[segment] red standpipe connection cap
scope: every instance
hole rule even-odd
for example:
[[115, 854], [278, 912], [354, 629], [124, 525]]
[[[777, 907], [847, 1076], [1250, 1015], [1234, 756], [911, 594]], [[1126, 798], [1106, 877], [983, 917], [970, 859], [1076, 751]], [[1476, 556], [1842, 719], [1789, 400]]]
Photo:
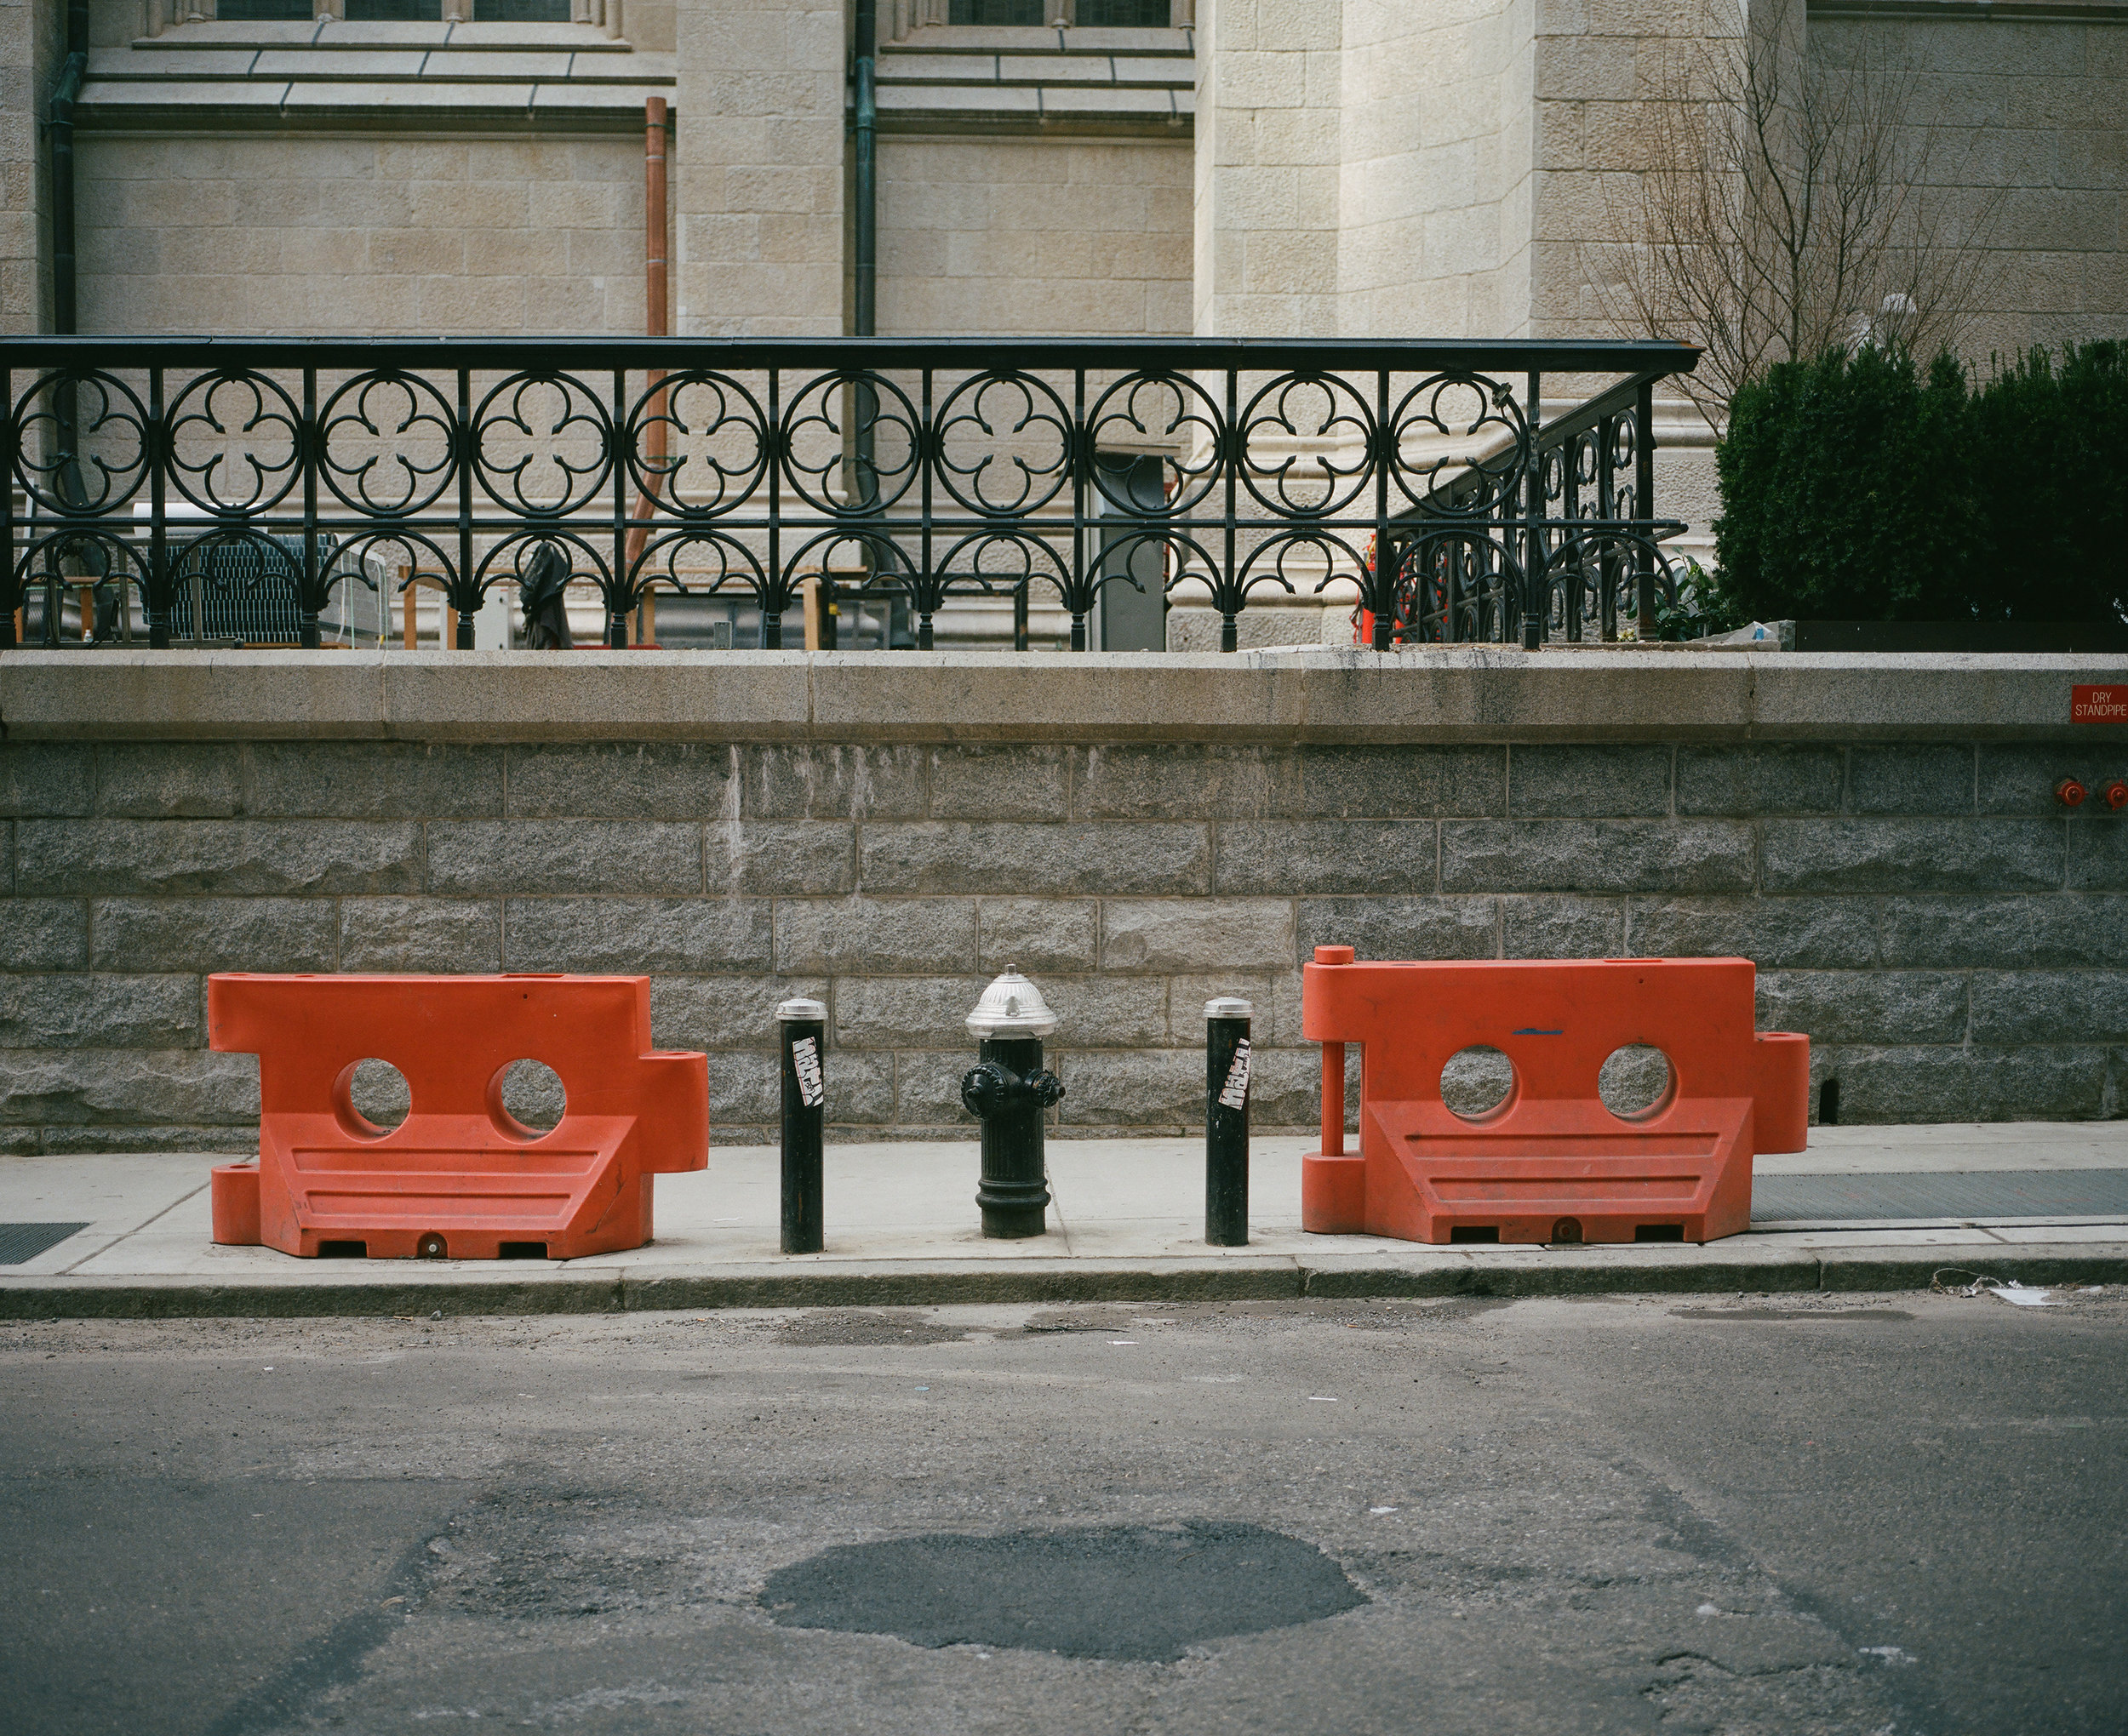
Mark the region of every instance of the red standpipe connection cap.
[[2118, 811], [2128, 805], [2128, 780], [2115, 779], [2108, 784], [2101, 792], [2102, 799], [2109, 808]]
[[2058, 801], [2066, 807], [2074, 808], [2080, 806], [2085, 799], [2087, 793], [2084, 785], [2073, 778], [2065, 778], [2057, 784], [2054, 792]]

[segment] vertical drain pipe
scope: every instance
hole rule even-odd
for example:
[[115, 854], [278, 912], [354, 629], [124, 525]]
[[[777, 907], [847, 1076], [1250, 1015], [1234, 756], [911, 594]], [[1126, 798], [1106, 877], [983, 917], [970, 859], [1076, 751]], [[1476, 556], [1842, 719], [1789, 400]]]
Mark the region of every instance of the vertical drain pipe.
[[50, 100], [48, 128], [50, 151], [54, 333], [69, 335], [77, 332], [77, 251], [74, 138], [74, 110], [85, 76], [89, 31], [87, 0], [68, 0], [66, 24], [66, 54]]
[[877, 226], [876, 69], [877, 0], [856, 0], [855, 20], [855, 335], [876, 336]]
[[[876, 336], [877, 241], [877, 110], [876, 90], [877, 0], [855, 0], [854, 24], [854, 286], [853, 334], [861, 337]], [[852, 409], [856, 416], [855, 476], [868, 499], [876, 499], [875, 438], [876, 394], [861, 386]], [[819, 580], [821, 620], [827, 623], [834, 598], [832, 583], [824, 564]], [[877, 573], [878, 562], [874, 545], [861, 544], [867, 578]], [[887, 644], [891, 644], [892, 602], [890, 597], [884, 603]]]
[[[669, 336], [667, 151], [668, 104], [662, 96], [645, 99], [645, 333], [651, 338]], [[649, 401], [644, 430], [644, 462], [647, 487], [638, 497], [635, 517], [639, 523], [630, 532], [626, 544], [630, 580], [649, 536], [653, 500], [661, 488], [668, 447], [667, 403], [661, 391]], [[654, 637], [654, 605], [646, 589], [636, 604], [637, 638], [644, 642]], [[609, 645], [618, 648], [628, 643], [626, 617], [615, 617], [609, 624]], [[646, 385], [653, 390], [662, 385], [666, 370], [654, 368], [646, 371]]]

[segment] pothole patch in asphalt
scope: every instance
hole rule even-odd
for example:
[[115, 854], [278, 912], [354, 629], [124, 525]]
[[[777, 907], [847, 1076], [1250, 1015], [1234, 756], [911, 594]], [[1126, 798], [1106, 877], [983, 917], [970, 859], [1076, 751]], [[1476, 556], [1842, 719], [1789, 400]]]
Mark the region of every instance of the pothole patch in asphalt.
[[1244, 1522], [1197, 1522], [1170, 1527], [1117, 1527], [1023, 1532], [990, 1536], [936, 1534], [835, 1547], [770, 1573], [759, 1601], [779, 1625], [894, 1636], [927, 1648], [969, 1644], [1052, 1652], [1078, 1659], [1172, 1662], [1194, 1644], [1324, 1619], [1369, 1602], [1333, 1560], [1306, 1541]]
[[773, 1328], [778, 1343], [803, 1346], [878, 1346], [895, 1345], [922, 1345], [961, 1342], [968, 1337], [968, 1327], [941, 1321], [928, 1314], [912, 1311], [822, 1310], [805, 1312]]

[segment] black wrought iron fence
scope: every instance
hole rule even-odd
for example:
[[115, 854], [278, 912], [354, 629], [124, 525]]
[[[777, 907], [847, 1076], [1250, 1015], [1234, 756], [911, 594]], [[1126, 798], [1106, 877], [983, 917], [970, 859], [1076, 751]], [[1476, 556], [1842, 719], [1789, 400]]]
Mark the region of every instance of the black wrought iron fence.
[[[314, 644], [349, 592], [440, 591], [464, 648], [499, 590], [550, 591], [558, 565], [598, 592], [607, 643], [621, 644], [655, 592], [741, 600], [758, 613], [760, 644], [775, 649], [806, 591], [873, 600], [929, 648], [938, 615], [955, 597], [1010, 598], [1020, 645], [1034, 598], [1061, 608], [1077, 650], [1102, 593], [1119, 586], [1213, 608], [1229, 650], [1253, 595], [1355, 584], [1372, 644], [1644, 632], [1673, 579], [1662, 543], [1685, 527], [1654, 512], [1651, 409], [1656, 383], [1697, 361], [1687, 346], [1656, 343], [1420, 343], [1195, 340], [226, 340], [80, 337], [0, 342], [7, 491], [0, 646], [34, 616], [37, 641], [63, 642], [67, 597], [77, 597], [75, 642], [252, 642]], [[1540, 417], [1546, 380], [1614, 382], [1547, 424]]]

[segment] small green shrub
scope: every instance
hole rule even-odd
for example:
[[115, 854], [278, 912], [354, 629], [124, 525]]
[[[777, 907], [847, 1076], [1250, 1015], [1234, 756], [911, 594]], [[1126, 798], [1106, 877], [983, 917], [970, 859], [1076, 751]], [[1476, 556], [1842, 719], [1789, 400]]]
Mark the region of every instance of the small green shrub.
[[2110, 620], [2128, 613], [2128, 345], [2106, 341], [2066, 348], [2057, 373], [2046, 351], [2035, 349], [1996, 374], [1973, 397], [1974, 465], [1988, 522], [1971, 580], [1971, 611], [1980, 618], [2044, 620]]
[[1745, 619], [2111, 621], [2128, 614], [2128, 346], [2109, 341], [2067, 348], [2057, 371], [2046, 352], [2034, 350], [1974, 390], [1956, 359], [1941, 354], [1924, 374], [1900, 351], [1870, 347], [1778, 366], [1736, 395], [1716, 458], [1724, 510], [1715, 526], [1721, 608]]
[[1922, 377], [1909, 357], [1896, 351], [1868, 347], [1776, 366], [1732, 400], [1728, 435], [1716, 448], [1723, 511], [1714, 528], [1724, 597], [1747, 619], [1938, 620], [1964, 615], [1981, 519], [1972, 471], [1969, 395], [1959, 364], [1944, 355]]

